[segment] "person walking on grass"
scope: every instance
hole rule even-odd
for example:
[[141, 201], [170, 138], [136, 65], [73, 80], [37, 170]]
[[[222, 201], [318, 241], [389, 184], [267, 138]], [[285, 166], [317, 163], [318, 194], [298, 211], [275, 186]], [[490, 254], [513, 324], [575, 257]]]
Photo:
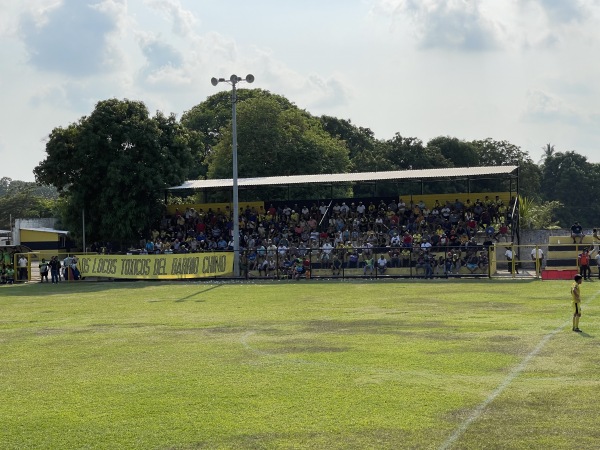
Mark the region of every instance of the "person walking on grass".
[[571, 288], [572, 303], [574, 312], [573, 317], [573, 326], [572, 330], [575, 332], [582, 332], [579, 328], [579, 322], [581, 315], [581, 297], [580, 286], [582, 283], [583, 277], [579, 274], [574, 276], [574, 281]]

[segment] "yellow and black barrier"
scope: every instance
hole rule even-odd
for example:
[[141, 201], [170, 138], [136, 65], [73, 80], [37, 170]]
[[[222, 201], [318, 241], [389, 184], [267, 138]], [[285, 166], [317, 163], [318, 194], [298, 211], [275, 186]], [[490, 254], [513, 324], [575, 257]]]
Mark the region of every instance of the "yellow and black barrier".
[[82, 277], [105, 277], [123, 279], [190, 279], [224, 276], [233, 274], [233, 253], [220, 252], [220, 253], [169, 254], [153, 255], [83, 255], [79, 256], [78, 266]]

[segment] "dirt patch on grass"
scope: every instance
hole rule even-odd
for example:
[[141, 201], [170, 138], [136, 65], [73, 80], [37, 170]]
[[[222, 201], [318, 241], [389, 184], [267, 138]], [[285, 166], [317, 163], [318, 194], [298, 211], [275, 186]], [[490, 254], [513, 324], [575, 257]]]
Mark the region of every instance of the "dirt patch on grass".
[[315, 340], [307, 339], [289, 339], [275, 342], [273, 347], [268, 348], [268, 352], [274, 354], [287, 354], [310, 353], [340, 353], [349, 351], [352, 347], [326, 346]]

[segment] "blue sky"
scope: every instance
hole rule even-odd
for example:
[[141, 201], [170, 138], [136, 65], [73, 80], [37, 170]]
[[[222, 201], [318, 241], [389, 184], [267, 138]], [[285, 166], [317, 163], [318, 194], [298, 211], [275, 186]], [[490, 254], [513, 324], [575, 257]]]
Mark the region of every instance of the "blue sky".
[[67, 126], [91, 112], [98, 101], [113, 97], [142, 100], [151, 111], [180, 114], [228, 85], [211, 86], [210, 78], [254, 73], [255, 86], [284, 96], [314, 115], [332, 115], [372, 129], [378, 138], [388, 139], [397, 132], [425, 141], [442, 134], [467, 140], [491, 138], [516, 143], [538, 162], [545, 144], [552, 143], [557, 151], [575, 150], [593, 162], [600, 162], [600, 32], [600, 0], [261, 0], [249, 1], [161, 0], [2, 0], [0, 7], [0, 85], [3, 107], [0, 112], [0, 176], [33, 182], [32, 170], [45, 156], [45, 140], [54, 127]]

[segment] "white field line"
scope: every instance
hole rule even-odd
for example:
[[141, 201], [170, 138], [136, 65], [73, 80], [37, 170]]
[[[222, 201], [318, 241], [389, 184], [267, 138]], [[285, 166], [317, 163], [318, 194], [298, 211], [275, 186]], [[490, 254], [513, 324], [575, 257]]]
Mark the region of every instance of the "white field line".
[[[543, 337], [536, 347], [528, 354], [518, 366], [514, 368], [498, 387], [479, 405], [474, 409], [470, 415], [439, 448], [439, 450], [445, 450], [450, 449], [455, 442], [461, 437], [471, 424], [481, 416], [489, 404], [496, 398], [510, 385], [513, 380], [523, 372], [528, 364], [543, 348], [548, 341], [555, 335], [562, 331], [565, 327], [573, 325], [570, 318], [557, 328]], [[596, 291], [593, 296], [588, 299], [584, 304], [593, 301], [600, 293], [600, 291]]]

